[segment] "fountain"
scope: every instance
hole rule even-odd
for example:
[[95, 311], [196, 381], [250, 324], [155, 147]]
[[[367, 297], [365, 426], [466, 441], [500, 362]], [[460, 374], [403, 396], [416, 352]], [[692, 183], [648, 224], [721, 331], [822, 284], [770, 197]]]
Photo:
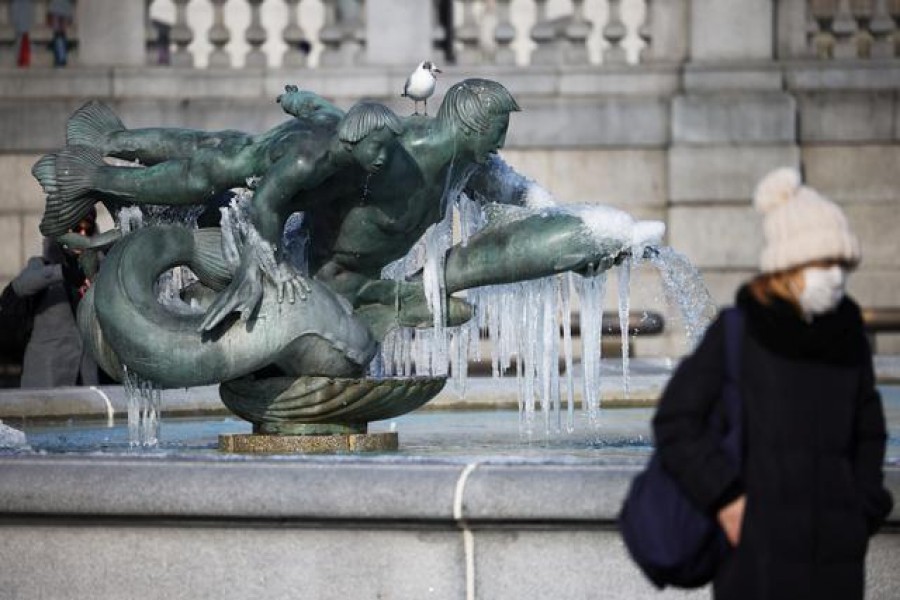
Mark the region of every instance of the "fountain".
[[[107, 256], [78, 317], [99, 361], [137, 395], [135, 443], [151, 445], [161, 394], [171, 401], [186, 385], [218, 394], [231, 409], [254, 424], [247, 444], [274, 442], [281, 453], [316, 438], [333, 448], [368, 447], [369, 420], [428, 402], [450, 375], [463, 379], [476, 325], [489, 331], [497, 349], [490, 362], [498, 374], [516, 365], [526, 427], [538, 427], [535, 405], [566, 434], [571, 427], [574, 395], [571, 309], [576, 292], [581, 298], [581, 338], [598, 341], [607, 272], [616, 265], [623, 299], [633, 264], [643, 261], [663, 267], [665, 285], [684, 288], [690, 281], [690, 266], [658, 243], [663, 228], [610, 209], [553, 206], [544, 191], [496, 159], [514, 103], [493, 84], [474, 79], [447, 95], [438, 117], [399, 118], [365, 107], [362, 129], [339, 127], [346, 115], [313, 94], [290, 89], [282, 100], [294, 119], [260, 136], [153, 129], [128, 131], [111, 112], [92, 102], [70, 119], [66, 148], [39, 161], [34, 170], [49, 196], [42, 232]], [[504, 455], [476, 446], [443, 453], [419, 451], [326, 456], [215, 455], [170, 447], [126, 452], [63, 443], [60, 453], [0, 430], [11, 450], [0, 455], [0, 596], [88, 598], [274, 597], [347, 598], [661, 598], [632, 565], [614, 527], [627, 485], [646, 456], [646, 447], [607, 454], [590, 445], [580, 455], [539, 445], [536, 453]], [[121, 388], [21, 392], [1, 403], [7, 423], [18, 425], [46, 411], [45, 396], [88, 395], [103, 417], [127, 412]], [[896, 536], [889, 533], [872, 540], [867, 598], [892, 598], [898, 583]], [[123, 225], [100, 238], [86, 241], [65, 233], [83, 209], [100, 200]], [[598, 346], [587, 343], [582, 354], [584, 408], [597, 423], [595, 396], [601, 375]], [[460, 423], [441, 423], [416, 435], [442, 447], [464, 428], [498, 419], [493, 413], [477, 413]], [[206, 211], [189, 219], [208, 226], [190, 227], [151, 207], [162, 203]], [[692, 335], [699, 335], [706, 308], [702, 301], [682, 307]], [[621, 432], [646, 431], [650, 409], [644, 411], [619, 424]], [[266, 182], [285, 177], [300, 188], [283, 197]], [[888, 408], [892, 424], [900, 420], [900, 396], [894, 386]], [[900, 490], [900, 470], [888, 468], [888, 485]], [[178, 401], [187, 414], [197, 409], [190, 397]]]
[[[135, 390], [219, 384], [222, 402], [238, 416], [253, 423], [253, 434], [223, 436], [221, 448], [235, 453], [334, 450], [383, 450], [397, 447], [397, 433], [368, 434], [368, 423], [400, 415], [423, 405], [442, 389], [452, 363], [457, 376], [478, 336], [477, 324], [495, 320], [511, 306], [485, 288], [534, 281], [511, 295], [520, 295], [519, 322], [504, 328], [521, 336], [520, 342], [496, 341], [517, 356], [529, 416], [536, 402], [559, 409], [558, 332], [568, 318], [569, 288], [579, 289], [591, 315], [599, 309], [606, 270], [620, 264], [620, 286], [625, 300], [631, 262], [656, 256], [665, 226], [659, 221], [636, 221], [622, 211], [602, 206], [559, 206], [544, 189], [509, 168], [495, 153], [503, 146], [511, 113], [520, 109], [507, 90], [493, 80], [469, 79], [450, 87], [436, 116], [399, 117], [382, 104], [361, 102], [345, 113], [316, 94], [289, 85], [278, 101], [292, 119], [260, 135], [156, 128], [128, 130], [106, 106], [90, 101], [68, 119], [66, 147], [41, 159], [32, 170], [48, 197], [40, 231], [89, 252], [106, 251], [105, 260], [79, 309], [78, 323], [99, 365]], [[135, 210], [157, 210], [159, 205], [222, 212], [215, 227], [196, 228], [177, 223], [135, 227]], [[67, 231], [97, 201], [120, 218], [119, 229], [94, 240], [80, 240]], [[596, 419], [599, 325], [587, 318], [585, 398]], [[183, 282], [165, 294], [159, 290], [162, 277]], [[411, 336], [420, 349], [415, 360], [409, 357]], [[453, 222], [460, 222], [461, 240], [453, 242]], [[189, 277], [168, 277], [173, 267]], [[571, 364], [571, 343], [561, 343]]]

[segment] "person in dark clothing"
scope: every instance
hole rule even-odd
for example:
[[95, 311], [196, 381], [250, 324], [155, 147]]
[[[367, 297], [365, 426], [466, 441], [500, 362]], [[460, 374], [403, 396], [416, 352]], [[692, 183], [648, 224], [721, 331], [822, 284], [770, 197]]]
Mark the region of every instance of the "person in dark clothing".
[[[76, 324], [77, 306], [91, 284], [79, 261], [80, 251], [68, 249], [45, 237], [43, 257], [31, 257], [22, 272], [11, 282], [7, 292], [30, 303], [33, 316], [33, 324], [22, 361], [21, 388], [45, 388], [76, 385], [94, 385], [101, 382], [98, 367], [83, 343]], [[71, 232], [90, 237], [96, 233], [96, 212], [92, 211], [73, 228]]]
[[880, 396], [876, 389], [871, 355], [858, 305], [843, 292], [847, 274], [860, 260], [859, 245], [839, 207], [802, 183], [796, 169], [778, 169], [764, 178], [756, 190], [755, 205], [764, 216], [765, 245], [761, 257], [761, 274], [740, 289], [736, 300], [747, 324], [741, 346], [740, 388], [744, 423], [743, 468], [731, 465], [706, 427], [707, 419], [717, 418], [725, 373], [724, 323], [721, 315], [711, 326], [695, 351], [680, 364], [665, 390], [652, 424], [662, 462], [697, 505], [717, 517], [731, 546], [712, 583], [716, 599], [862, 599], [867, 543], [890, 512], [893, 499], [882, 483], [886, 432]]

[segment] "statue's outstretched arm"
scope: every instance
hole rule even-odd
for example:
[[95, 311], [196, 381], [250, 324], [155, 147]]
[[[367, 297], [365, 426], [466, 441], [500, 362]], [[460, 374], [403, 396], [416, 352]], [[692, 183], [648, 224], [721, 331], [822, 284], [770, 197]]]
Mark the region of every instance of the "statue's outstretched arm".
[[551, 194], [544, 188], [532, 180], [520, 174], [507, 164], [503, 159], [496, 155], [492, 155], [485, 164], [479, 166], [466, 183], [465, 190], [469, 196], [483, 204], [491, 202], [536, 208], [543, 208], [557, 204]]
[[567, 271], [583, 269], [593, 262], [597, 272], [609, 268], [623, 249], [620, 244], [613, 244], [605, 251], [590, 247], [582, 220], [575, 215], [559, 214], [548, 216], [539, 214], [495, 227], [489, 227], [470, 238], [466, 246], [454, 246], [447, 255], [445, 275], [447, 294], [475, 287], [529, 280]]
[[445, 265], [446, 290], [448, 294], [468, 288], [534, 279], [568, 271], [598, 273], [610, 268], [629, 255], [643, 255], [660, 243], [665, 231], [664, 223], [656, 221], [636, 221], [622, 211], [602, 206], [580, 207], [575, 206], [535, 210], [521, 209], [522, 215], [490, 225], [468, 240], [467, 246], [454, 246], [448, 254]]

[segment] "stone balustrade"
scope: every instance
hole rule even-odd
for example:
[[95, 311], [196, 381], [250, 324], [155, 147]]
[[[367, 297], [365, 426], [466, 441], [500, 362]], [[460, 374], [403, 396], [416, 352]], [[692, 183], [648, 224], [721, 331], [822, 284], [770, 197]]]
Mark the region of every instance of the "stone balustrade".
[[[404, 27], [408, 14], [394, 26], [384, 26], [378, 17], [384, 14], [377, 0], [144, 0], [142, 21], [125, 7], [140, 0], [125, 0], [104, 5], [104, 11], [122, 12], [129, 17], [108, 20], [117, 28], [129, 31], [130, 38], [146, 44], [146, 63], [200, 68], [321, 67], [372, 64], [367, 50], [382, 43], [397, 45], [399, 39], [418, 35], [432, 58], [441, 64], [480, 65], [598, 65], [641, 64], [684, 59], [690, 28], [689, 10], [709, 12], [706, 22], [713, 24], [727, 3], [698, 0], [692, 4], [685, 0], [435, 0], [421, 15], [421, 27]], [[896, 0], [786, 0], [775, 4], [777, 58], [811, 58], [833, 60], [894, 58], [900, 53], [900, 3]], [[33, 66], [49, 66], [51, 53], [43, 51], [53, 35], [44, 16], [50, 0], [33, 0], [34, 20], [30, 34], [34, 47]], [[9, 14], [12, 0], [0, 0], [0, 67], [14, 64], [15, 33]], [[732, 48], [736, 47], [729, 26], [700, 33], [707, 39], [721, 39]], [[78, 42], [84, 35], [77, 18], [69, 36], [73, 44], [72, 64], [79, 64]], [[759, 2], [746, 2], [746, 16], [752, 20]], [[106, 47], [107, 58], [115, 62], [118, 53]], [[83, 6], [105, 0], [75, 0]]]

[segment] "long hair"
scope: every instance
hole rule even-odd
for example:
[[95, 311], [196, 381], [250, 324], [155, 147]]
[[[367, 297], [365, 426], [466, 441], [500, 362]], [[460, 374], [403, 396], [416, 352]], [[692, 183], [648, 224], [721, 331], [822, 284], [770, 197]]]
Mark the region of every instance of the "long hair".
[[359, 102], [349, 109], [339, 123], [337, 132], [340, 140], [348, 143], [355, 144], [377, 129], [386, 127], [396, 135], [402, 134], [404, 130], [403, 124], [398, 116], [386, 106], [375, 102]]
[[755, 277], [749, 284], [750, 291], [757, 301], [764, 305], [769, 305], [776, 298], [788, 301], [799, 313], [803, 313], [799, 303], [799, 295], [803, 285], [803, 266], [785, 270], [761, 274]]
[[515, 100], [506, 88], [495, 81], [478, 78], [470, 78], [453, 85], [447, 92], [438, 111], [437, 120], [469, 132], [482, 133], [486, 131], [494, 117], [506, 115], [521, 110]]

